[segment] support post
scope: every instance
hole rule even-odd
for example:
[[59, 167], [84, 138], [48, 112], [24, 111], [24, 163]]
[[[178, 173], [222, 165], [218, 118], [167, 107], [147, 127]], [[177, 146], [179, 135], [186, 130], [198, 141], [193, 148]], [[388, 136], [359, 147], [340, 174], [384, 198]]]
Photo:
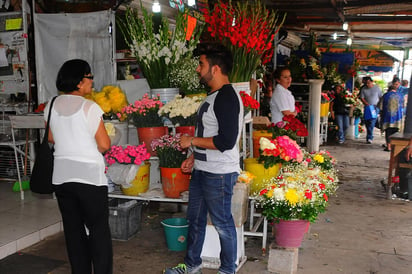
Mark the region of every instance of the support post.
[[319, 151], [320, 137], [319, 139], [320, 131], [320, 113], [321, 95], [321, 91], [324, 80], [322, 79], [309, 79], [309, 127], [308, 144], [307, 142], [308, 151], [310, 152]]

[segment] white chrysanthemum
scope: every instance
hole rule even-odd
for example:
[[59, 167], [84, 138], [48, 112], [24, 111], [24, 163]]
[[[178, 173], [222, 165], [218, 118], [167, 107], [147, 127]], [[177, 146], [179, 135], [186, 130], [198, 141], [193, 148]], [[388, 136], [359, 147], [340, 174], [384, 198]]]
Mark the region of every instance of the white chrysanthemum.
[[275, 188], [273, 191], [273, 196], [275, 200], [284, 201], [285, 199], [285, 194], [283, 189], [281, 188]]

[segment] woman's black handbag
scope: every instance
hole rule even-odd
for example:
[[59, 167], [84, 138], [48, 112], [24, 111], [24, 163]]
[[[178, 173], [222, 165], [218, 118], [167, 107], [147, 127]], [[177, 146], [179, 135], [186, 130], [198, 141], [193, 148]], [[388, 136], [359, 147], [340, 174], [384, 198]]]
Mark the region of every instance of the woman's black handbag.
[[54, 101], [58, 97], [56, 96], [51, 100], [48, 116], [47, 122], [43, 139], [36, 152], [36, 156], [30, 179], [30, 188], [32, 192], [42, 194], [50, 194], [54, 192], [54, 187], [52, 183], [53, 167], [54, 156], [53, 155], [54, 149], [50, 145], [48, 141], [49, 125], [50, 123], [51, 113]]

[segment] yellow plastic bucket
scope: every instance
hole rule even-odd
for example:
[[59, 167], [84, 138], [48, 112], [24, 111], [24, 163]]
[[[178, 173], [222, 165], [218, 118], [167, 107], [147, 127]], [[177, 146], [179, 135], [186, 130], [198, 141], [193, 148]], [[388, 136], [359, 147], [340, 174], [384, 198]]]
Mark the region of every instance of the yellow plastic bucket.
[[320, 112], [320, 116], [323, 117], [327, 117], [329, 113], [329, 104], [331, 103], [327, 102], [329, 103], [322, 103], [321, 105]]
[[258, 157], [259, 155], [259, 149], [260, 145], [259, 142], [261, 137], [265, 137], [269, 139], [272, 139], [272, 133], [268, 132], [265, 130], [254, 130], [253, 133], [253, 155], [254, 157]]
[[266, 184], [268, 179], [278, 176], [281, 165], [282, 164], [277, 164], [272, 167], [265, 169], [263, 164], [259, 163], [256, 158], [248, 158], [244, 160], [244, 169], [249, 172], [256, 176], [253, 180], [250, 186], [250, 191], [251, 195], [257, 194], [260, 190], [264, 188]]
[[150, 166], [151, 166], [150, 162], [146, 162], [143, 164], [141, 164], [139, 168], [133, 181], [131, 182], [132, 186], [128, 188], [121, 187], [123, 194], [130, 196], [137, 196], [138, 194], [146, 192], [149, 188], [150, 182]]

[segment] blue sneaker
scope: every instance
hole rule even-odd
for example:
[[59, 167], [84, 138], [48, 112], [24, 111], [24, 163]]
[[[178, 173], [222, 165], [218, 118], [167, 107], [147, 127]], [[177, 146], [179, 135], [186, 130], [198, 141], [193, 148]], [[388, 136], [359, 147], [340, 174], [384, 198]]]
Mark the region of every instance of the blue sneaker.
[[172, 268], [168, 268], [163, 271], [164, 274], [202, 274], [200, 266], [195, 268], [194, 270], [188, 269], [188, 268], [183, 262], [182, 264], [178, 264], [178, 265]]

